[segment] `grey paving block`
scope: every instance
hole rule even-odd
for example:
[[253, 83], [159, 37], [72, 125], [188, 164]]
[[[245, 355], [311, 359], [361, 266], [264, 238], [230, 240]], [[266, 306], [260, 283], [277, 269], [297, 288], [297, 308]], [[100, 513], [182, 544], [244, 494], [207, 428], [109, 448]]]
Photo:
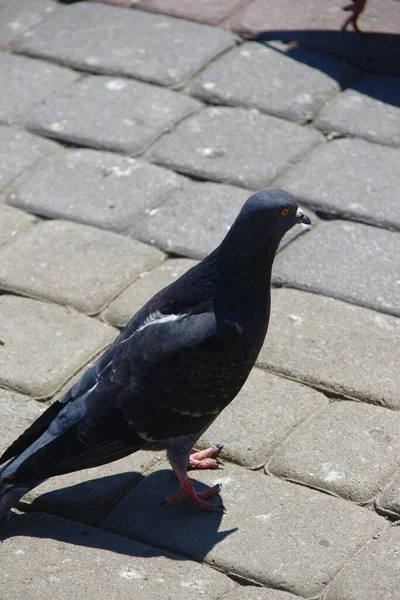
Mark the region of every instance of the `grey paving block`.
[[19, 175], [30, 168], [36, 163], [47, 155], [57, 151], [60, 147], [55, 143], [23, 131], [8, 127], [0, 126], [0, 190], [4, 189], [11, 182]]
[[327, 401], [324, 395], [310, 388], [289, 380], [268, 373], [261, 369], [254, 368], [247, 381], [235, 400], [227, 407], [200, 439], [197, 445], [202, 448], [208, 447], [215, 443], [223, 443], [224, 447], [221, 456], [240, 464], [253, 468], [263, 466], [277, 448], [293, 430], [314, 413], [326, 405]]
[[398, 555], [400, 547], [400, 531], [398, 527], [393, 527], [385, 532], [376, 540], [372, 541], [360, 555], [343, 571], [326, 596], [326, 600], [375, 600], [379, 599], [396, 600], [399, 594], [400, 576], [400, 567]]
[[7, 447], [29, 427], [33, 421], [41, 415], [45, 407], [43, 404], [10, 390], [0, 389], [0, 436], [1, 440], [0, 451], [0, 456]]
[[201, 22], [213, 25], [218, 25], [231, 14], [240, 8], [247, 0], [218, 0], [218, 3], [213, 0], [204, 0], [194, 3], [193, 0], [138, 0], [137, 7], [143, 10], [158, 13], [162, 13], [188, 20]]
[[144, 212], [156, 207], [175, 190], [182, 188], [186, 180], [175, 173], [139, 160], [110, 153], [80, 149], [67, 151], [43, 162], [38, 168], [21, 179], [9, 191], [7, 195], [8, 203], [37, 214], [52, 218], [63, 218], [82, 222], [118, 232], [126, 231], [139, 213]]
[[[91, 315], [97, 313], [141, 273], [163, 260], [163, 254], [158, 250], [122, 236], [83, 225], [64, 221], [45, 221], [34, 228], [23, 232], [12, 241], [0, 249], [0, 289], [72, 306]], [[21, 267], [15, 269], [16, 260]]]
[[279, 590], [262, 588], [250, 586], [241, 586], [241, 587], [228, 594], [224, 600], [298, 600], [298, 596]]
[[7, 124], [14, 124], [23, 120], [35, 108], [48, 98], [78, 78], [78, 73], [66, 68], [49, 63], [4, 52], [0, 52], [0, 87], [2, 91], [0, 98], [0, 123]]
[[275, 289], [272, 294], [272, 309], [268, 334], [257, 364], [288, 375], [299, 380], [336, 393], [393, 408], [400, 408], [399, 388], [400, 380], [396, 366], [398, 349], [400, 341], [400, 320], [395, 317], [319, 295], [288, 289]]
[[30, 0], [28, 5], [26, 0], [2, 0], [0, 8], [0, 46], [5, 46], [13, 39], [39, 22], [43, 19], [47, 17], [61, 5], [52, 0]]
[[64, 140], [70, 143], [134, 155], [140, 153], [154, 140], [169, 129], [184, 116], [197, 109], [200, 105], [198, 101], [172, 91], [137, 81], [127, 79], [98, 76], [89, 76], [72, 85], [63, 93], [51, 99], [33, 113], [27, 123], [28, 128], [43, 135]]
[[124, 327], [130, 319], [152, 296], [175, 280], [196, 264], [196, 261], [178, 258], [180, 259], [170, 259], [165, 261], [151, 270], [142, 272], [137, 279], [116, 298], [110, 304], [102, 314], [102, 318], [107, 322], [117, 327]]
[[23, 497], [20, 506], [27, 510], [31, 510], [53, 514], [89, 525], [95, 525], [105, 517], [116, 502], [162, 459], [159, 455], [149, 452], [138, 452], [130, 456], [102, 466], [52, 478], [29, 492]]
[[314, 146], [323, 142], [323, 137], [315, 130], [266, 115], [262, 115], [255, 109], [248, 110], [237, 108], [210, 107], [179, 124], [172, 132], [157, 142], [150, 155], [150, 160], [188, 174], [203, 178], [219, 181], [253, 189], [260, 189], [269, 185], [275, 177], [301, 157]]
[[134, 237], [143, 241], [154, 244], [167, 251], [194, 258], [202, 258], [213, 250], [223, 239], [244, 203], [252, 192], [226, 185], [208, 182], [191, 184], [192, 185], [172, 195], [158, 207], [146, 214], [139, 215], [132, 226], [130, 234]]
[[12, 47], [14, 51], [47, 58], [84, 70], [100, 73], [111, 73], [125, 75], [168, 86], [178, 86], [194, 74], [205, 64], [221, 52], [234, 44], [236, 38], [230, 33], [219, 29], [166, 16], [155, 15], [137, 11], [127, 11], [117, 7], [80, 2], [54, 14], [44, 22], [22, 36], [14, 42]]
[[339, 139], [311, 151], [307, 158], [290, 168], [279, 181], [279, 185], [296, 196], [304, 204], [327, 213], [393, 229], [400, 229], [400, 205], [395, 200], [398, 187], [398, 167], [400, 160], [400, 150], [355, 139]]
[[0, 245], [13, 237], [21, 231], [33, 225], [37, 220], [33, 215], [29, 215], [24, 212], [3, 204], [0, 204]]
[[378, 513], [382, 514], [396, 520], [400, 519], [400, 472], [397, 472], [391, 483], [384, 489], [380, 493], [375, 500], [375, 507]]
[[211, 103], [251, 107], [276, 116], [299, 122], [305, 122], [313, 118], [324, 102], [340, 91], [341, 87], [347, 86], [357, 75], [357, 71], [352, 67], [333, 58], [302, 49], [297, 49], [289, 55], [255, 42], [248, 42], [237, 47], [220, 58], [203, 71], [199, 77], [188, 88], [189, 94]]
[[5, 538], [0, 547], [2, 570], [3, 574], [0, 583], [0, 597], [5, 600], [28, 597], [33, 600], [69, 600], [83, 596], [88, 600], [103, 598], [118, 598], [122, 600], [140, 600], [174, 598], [178, 600], [198, 600], [202, 598], [217, 600], [234, 588], [234, 584], [228, 577], [210, 568], [137, 542], [64, 519], [37, 513], [15, 514], [1, 531]]
[[400, 77], [390, 76], [367, 75], [362, 80], [340, 94], [321, 111], [314, 123], [316, 127], [324, 131], [338, 131], [375, 142], [395, 146], [400, 146], [400, 109], [398, 100], [400, 95]]
[[387, 409], [354, 402], [341, 401], [332, 403], [298, 430], [291, 437], [278, 451], [266, 468], [271, 473], [321, 489], [328, 491], [350, 500], [362, 503], [370, 501], [393, 475], [400, 466], [400, 415]]
[[0, 337], [2, 341], [0, 348], [0, 386], [39, 398], [51, 397], [83, 364], [113, 341], [117, 334], [117, 330], [94, 319], [91, 319], [72, 310], [26, 298], [13, 296], [4, 294], [0, 296]]
[[205, 488], [198, 481], [211, 485], [217, 482], [223, 482], [221, 495], [228, 512], [223, 516], [201, 512], [190, 506], [181, 504], [173, 507], [160, 507], [159, 502], [176, 488], [175, 476], [168, 470], [155, 471], [129, 492], [123, 498], [100, 526], [117, 533], [122, 531], [125, 535], [208, 563], [241, 577], [306, 597], [318, 595], [344, 564], [375, 534], [386, 526], [384, 519], [369, 511], [337, 498], [236, 466], [226, 464], [223, 471], [198, 472], [194, 474], [197, 489]]
[[310, 232], [306, 237], [298, 239], [281, 253], [275, 262], [273, 280], [276, 284], [293, 287], [334, 297], [384, 312], [400, 316], [400, 263], [398, 259], [400, 255], [400, 234], [365, 225], [338, 220], [324, 223]]

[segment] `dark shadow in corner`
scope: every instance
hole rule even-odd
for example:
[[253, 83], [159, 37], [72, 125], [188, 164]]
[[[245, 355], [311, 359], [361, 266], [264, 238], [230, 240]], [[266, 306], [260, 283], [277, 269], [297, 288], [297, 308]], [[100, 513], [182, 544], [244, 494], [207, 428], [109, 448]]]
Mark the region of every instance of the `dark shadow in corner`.
[[[176, 490], [176, 479], [171, 471], [162, 470], [152, 473], [123, 497], [116, 511], [116, 517], [102, 523], [100, 529], [45, 513], [40, 513], [32, 511], [21, 514], [13, 512], [9, 520], [0, 530], [0, 540], [15, 536], [53, 539], [74, 545], [107, 550], [126, 555], [143, 557], [168, 556], [177, 560], [191, 560], [202, 561], [215, 545], [237, 530], [237, 528], [218, 531], [223, 518], [223, 514], [203, 512], [188, 504], [184, 503], [161, 508], [160, 503], [167, 495]], [[203, 491], [209, 488], [198, 481], [193, 481], [197, 491]], [[221, 501], [217, 495], [213, 500], [217, 505]], [[66, 488], [68, 494], [72, 492]]]

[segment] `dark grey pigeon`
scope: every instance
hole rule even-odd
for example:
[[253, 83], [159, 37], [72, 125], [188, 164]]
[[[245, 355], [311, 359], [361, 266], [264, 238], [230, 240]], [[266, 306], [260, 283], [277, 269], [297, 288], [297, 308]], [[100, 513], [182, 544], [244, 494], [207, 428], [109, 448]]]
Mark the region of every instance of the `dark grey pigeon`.
[[23, 494], [50, 477], [110, 462], [142, 449], [153, 450], [165, 449], [180, 486], [178, 491], [165, 501], [171, 503], [182, 497], [207, 510], [220, 512], [223, 508], [206, 500], [220, 491], [220, 486], [215, 486], [204, 493], [196, 493], [186, 468], [217, 468], [220, 446], [216, 445], [202, 452], [191, 453], [194, 444], [226, 406], [234, 399], [249, 375], [264, 341], [269, 321], [271, 269], [277, 248], [284, 234], [297, 223], [311, 224], [291, 196], [282, 190], [270, 189], [253, 194], [244, 205], [221, 245], [201, 262], [154, 296], [131, 320], [115, 341], [62, 398], [54, 402], [3, 454], [0, 463], [9, 461], [0, 471], [0, 519], [5, 517]]

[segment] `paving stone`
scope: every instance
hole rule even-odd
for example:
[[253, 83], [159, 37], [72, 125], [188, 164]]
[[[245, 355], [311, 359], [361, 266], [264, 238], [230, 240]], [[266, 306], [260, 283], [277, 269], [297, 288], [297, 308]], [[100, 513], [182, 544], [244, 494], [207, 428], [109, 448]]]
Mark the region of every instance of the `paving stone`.
[[289, 593], [279, 590], [262, 588], [250, 586], [241, 586], [241, 587], [228, 594], [223, 600], [298, 600], [298, 596], [293, 595]]
[[392, 229], [400, 229], [400, 204], [393, 201], [398, 189], [398, 167], [400, 160], [400, 150], [355, 139], [339, 139], [311, 151], [307, 158], [290, 168], [279, 181], [279, 185], [294, 195], [304, 204], [327, 213], [373, 224]]
[[349, 65], [333, 58], [305, 50], [299, 49], [289, 55], [255, 42], [248, 42], [234, 49], [209, 66], [188, 89], [190, 94], [210, 103], [252, 107], [276, 116], [299, 122], [305, 122], [313, 118], [324, 102], [350, 83], [357, 75], [357, 71]]
[[0, 436], [1, 440], [0, 451], [0, 456], [10, 444], [24, 432], [26, 428], [30, 426], [32, 422], [41, 415], [45, 407], [43, 404], [10, 390], [0, 389], [0, 412], [1, 416], [0, 425]]
[[306, 484], [341, 496], [349, 500], [362, 503], [370, 501], [400, 466], [400, 415], [387, 409], [354, 402], [341, 401], [332, 403], [293, 434], [289, 440], [281, 447], [266, 468], [273, 474]]
[[51, 99], [33, 113], [27, 124], [28, 128], [43, 135], [60, 139], [71, 143], [130, 154], [140, 154], [148, 145], [182, 118], [197, 109], [201, 105], [198, 101], [172, 91], [137, 81], [100, 76], [89, 76], [72, 85], [63, 93]]
[[72, 71], [63, 67], [37, 60], [14, 55], [4, 52], [0, 52], [0, 85], [2, 92], [0, 99], [0, 123], [7, 124], [14, 124], [24, 119], [35, 108], [50, 96], [78, 78], [78, 73]]
[[126, 75], [167, 86], [179, 86], [217, 55], [235, 43], [235, 37], [227, 31], [166, 16], [161, 16], [139, 11], [129, 11], [96, 3], [80, 2], [55, 13], [43, 23], [21, 36], [11, 45], [14, 51], [47, 58], [87, 71]]
[[12, 128], [0, 126], [0, 190], [4, 189], [12, 180], [46, 156], [58, 150], [59, 146], [55, 143], [38, 137], [29, 133]]
[[337, 498], [236, 466], [226, 464], [222, 472], [195, 472], [196, 488], [201, 489], [197, 479], [209, 486], [219, 481], [223, 483], [222, 497], [227, 510], [225, 516], [202, 513], [187, 504], [160, 508], [160, 501], [176, 488], [176, 481], [170, 469], [155, 471], [124, 496], [100, 526], [112, 531], [153, 544], [198, 560], [204, 559], [208, 563], [231, 574], [307, 597], [319, 594], [341, 567], [375, 534], [385, 526], [385, 521], [373, 513]]
[[[21, 234], [0, 250], [0, 289], [72, 306], [81, 311], [90, 314], [96, 314], [143, 271], [157, 265], [164, 257], [160, 251], [125, 237], [83, 225], [64, 221], [47, 221]], [[16, 259], [20, 265], [20, 269], [15, 269]]]
[[137, 214], [156, 207], [175, 190], [183, 187], [185, 180], [175, 173], [139, 160], [110, 153], [79, 149], [60, 154], [45, 161], [33, 172], [29, 173], [8, 191], [8, 202], [13, 205], [50, 218], [61, 218], [74, 220], [119, 232], [126, 231], [135, 219]]
[[397, 472], [393, 480], [388, 487], [381, 492], [377, 497], [375, 501], [375, 507], [378, 513], [386, 515], [390, 518], [398, 520], [400, 517], [400, 472]]
[[314, 146], [325, 141], [313, 128], [305, 127], [266, 115], [262, 115], [255, 109], [248, 110], [236, 108], [217, 108], [211, 107], [179, 124], [174, 131], [162, 138], [151, 151], [150, 157], [153, 161], [194, 176], [220, 181], [253, 189], [260, 189], [269, 185], [274, 178]]
[[139, 600], [175, 598], [179, 600], [198, 600], [202, 598], [216, 600], [235, 587], [229, 578], [213, 569], [134, 541], [67, 520], [38, 513], [14, 514], [2, 530], [5, 538], [0, 546], [2, 569], [2, 576], [0, 584], [0, 595], [3, 600], [28, 598], [32, 600], [69, 600], [83, 597], [90, 600], [100, 597], [124, 600]]
[[400, 400], [398, 391], [400, 382], [397, 366], [397, 357], [400, 340], [400, 320], [394, 317], [327, 297], [295, 290], [283, 289], [274, 289], [272, 295], [272, 308], [269, 329], [265, 343], [258, 360], [259, 365], [270, 368], [274, 371], [286, 374], [298, 380], [339, 394], [362, 399], [366, 401], [392, 408], [400, 408]]
[[59, 8], [59, 3], [52, 0], [30, 0], [28, 5], [26, 0], [2, 0], [0, 8], [0, 46], [5, 46], [14, 38], [33, 26], [45, 18], [52, 12]]
[[33, 225], [37, 220], [33, 215], [29, 215], [21, 211], [0, 203], [0, 244], [4, 243], [21, 231]]
[[124, 327], [135, 313], [154, 295], [160, 290], [168, 285], [178, 278], [197, 263], [192, 260], [179, 258], [177, 259], [170, 259], [165, 261], [151, 270], [142, 272], [136, 280], [114, 300], [110, 304], [105, 310], [102, 316], [105, 321], [118, 327]]
[[223, 457], [251, 468], [263, 466], [276, 449], [299, 424], [327, 403], [327, 399], [320, 393], [312, 389], [292, 381], [267, 373], [263, 370], [255, 368], [251, 373], [246, 383], [234, 401], [224, 410], [222, 414], [211, 426], [199, 441], [198, 446], [206, 448], [215, 443], [224, 443]]
[[110, 326], [101, 323], [97, 320], [91, 319], [72, 310], [26, 298], [12, 296], [4, 294], [0, 296], [0, 338], [3, 342], [0, 346], [0, 385], [37, 398], [51, 397], [79, 368], [114, 340], [118, 331]]
[[218, 3], [213, 0], [204, 0], [194, 3], [193, 0], [139, 0], [135, 7], [151, 12], [167, 14], [179, 18], [206, 23], [210, 25], [218, 25], [224, 20], [246, 3], [246, 0], [218, 0]]
[[399, 594], [400, 578], [400, 565], [399, 561], [400, 543], [400, 531], [398, 527], [392, 527], [381, 535], [378, 539], [373, 541], [366, 548], [342, 573], [327, 594], [326, 600], [375, 600], [379, 599], [396, 600]]
[[398, 100], [400, 96], [400, 77], [388, 76], [379, 76], [370, 74], [354, 85], [337, 96], [332, 102], [325, 106], [314, 122], [315, 126], [324, 131], [335, 131], [353, 135], [378, 143], [396, 146], [400, 146], [400, 109]]
[[147, 473], [160, 461], [161, 457], [154, 453], [141, 451], [127, 457], [102, 466], [52, 478], [26, 494], [22, 500], [24, 510], [30, 510], [49, 513], [90, 525], [95, 525], [104, 518], [116, 502]]
[[274, 267], [273, 283], [293, 287], [334, 297], [380, 311], [400, 316], [400, 264], [398, 258], [400, 254], [400, 234], [361, 224], [337, 220], [324, 223], [286, 248], [277, 258]]

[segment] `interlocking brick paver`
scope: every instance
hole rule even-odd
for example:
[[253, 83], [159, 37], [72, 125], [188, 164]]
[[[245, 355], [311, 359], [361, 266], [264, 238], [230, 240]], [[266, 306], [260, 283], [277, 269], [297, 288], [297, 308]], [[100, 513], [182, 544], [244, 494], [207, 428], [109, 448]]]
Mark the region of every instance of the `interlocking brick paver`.
[[37, 220], [33, 215], [29, 215], [24, 212], [2, 204], [0, 204], [0, 245], [16, 235], [17, 233], [34, 224]]
[[[31, 423], [41, 415], [45, 407], [43, 404], [10, 390], [0, 389], [0, 412], [1, 416], [0, 423], [0, 436], [1, 440], [0, 449], [0, 454], [31, 425]], [[0, 340], [0, 348], [2, 343], [3, 340]]]
[[79, 74], [63, 67], [30, 58], [23, 57], [0, 51], [0, 87], [2, 91], [0, 98], [0, 123], [7, 124], [13, 124], [24, 119], [35, 108], [52, 95], [78, 78]]
[[323, 142], [324, 138], [314, 129], [287, 122], [272, 116], [262, 115], [255, 109], [249, 110], [235, 108], [211, 107], [179, 124], [174, 131], [160, 139], [151, 152], [150, 158], [156, 162], [194, 176], [220, 181], [253, 189], [260, 189], [270, 184], [272, 180], [292, 163], [300, 158], [314, 146]]
[[190, 94], [210, 103], [252, 107], [273, 115], [299, 122], [304, 122], [313, 118], [321, 106], [325, 102], [356, 77], [357, 71], [349, 65], [333, 58], [305, 50], [299, 49], [289, 55], [270, 47], [254, 42], [249, 42], [234, 49], [209, 66], [189, 88]]
[[292, 381], [267, 373], [260, 369], [253, 369], [246, 383], [232, 404], [227, 407], [222, 414], [211, 426], [202, 437], [198, 445], [202, 447], [208, 447], [214, 443], [225, 443], [222, 456], [249, 467], [261, 467], [276, 449], [279, 444], [303, 421], [327, 403], [327, 399], [320, 393]]
[[60, 7], [59, 3], [52, 0], [30, 0], [28, 4], [25, 0], [2, 0], [0, 8], [0, 46], [4, 46], [9, 43], [12, 39], [29, 29], [58, 8]]
[[[167, 470], [155, 471], [124, 496], [101, 525], [107, 529], [198, 559], [203, 559], [210, 564], [242, 577], [304, 596], [319, 594], [346, 561], [374, 535], [385, 526], [385, 521], [373, 513], [350, 503], [315, 491], [236, 466], [226, 464], [222, 472], [195, 472], [194, 478], [209, 485], [222, 481], [223, 485], [221, 495], [228, 510], [223, 518], [199, 512], [190, 506], [160, 507], [160, 501], [177, 487], [175, 477]], [[197, 482], [197, 490], [203, 487]], [[273, 547], [273, 552], [265, 551]]]
[[26, 298], [7, 295], [0, 295], [0, 337], [2, 341], [0, 348], [0, 386], [13, 389], [19, 392], [40, 398], [49, 397], [55, 393], [65, 381], [93, 356], [112, 342], [118, 332], [116, 329], [80, 314], [70, 309]]
[[373, 540], [366, 548], [340, 575], [326, 596], [326, 600], [396, 600], [399, 594], [400, 578], [400, 565], [399, 561], [400, 541], [400, 531], [399, 527], [393, 527], [382, 534], [377, 540]]
[[2, 571], [0, 586], [0, 595], [3, 600], [28, 597], [32, 600], [46, 600], [55, 597], [60, 600], [71, 600], [71, 593], [77, 597], [83, 596], [88, 600], [93, 600], [99, 597], [132, 600], [133, 595], [137, 600], [175, 598], [179, 600], [198, 600], [202, 598], [218, 600], [236, 585], [225, 575], [210, 568], [137, 542], [90, 527], [52, 516], [31, 513], [24, 515], [13, 515], [4, 529], [5, 539], [0, 546]]
[[370, 74], [354, 85], [337, 96], [332, 102], [325, 106], [314, 122], [315, 126], [324, 131], [334, 131], [354, 135], [374, 142], [386, 144], [393, 146], [400, 146], [400, 108], [399, 104], [400, 90], [400, 77], [390, 76], [379, 76]]
[[56, 143], [39, 137], [23, 131], [8, 127], [0, 126], [0, 190], [5, 188], [12, 180], [46, 156], [56, 151], [60, 148]]
[[127, 230], [138, 214], [157, 206], [175, 190], [182, 188], [185, 182], [184, 178], [171, 171], [132, 158], [119, 156], [113, 153], [100, 152], [92, 150], [79, 149], [60, 154], [45, 161], [34, 171], [18, 181], [8, 192], [8, 203], [47, 217], [70, 219], [119, 232]]
[[[89, 314], [94, 314], [98, 312], [144, 270], [151, 268], [163, 260], [163, 255], [159, 250], [122, 236], [84, 225], [62, 221], [47, 221], [22, 233], [9, 243], [0, 249], [0, 289], [69, 305]], [[21, 267], [15, 270], [16, 260]]]
[[366, 502], [372, 499], [400, 466], [400, 440], [398, 434], [400, 427], [400, 415], [387, 409], [354, 402], [342, 402], [332, 403], [291, 436], [287, 443], [282, 446], [267, 467], [268, 471], [280, 476], [337, 494], [347, 499], [359, 502]]
[[27, 509], [54, 514], [59, 516], [90, 525], [94, 525], [104, 518], [116, 502], [131, 488], [162, 458], [154, 453], [141, 451], [127, 457], [102, 466], [52, 478], [26, 494], [22, 500]]
[[293, 595], [289, 593], [280, 590], [272, 589], [267, 589], [258, 587], [248, 586], [243, 586], [227, 595], [223, 600], [298, 600], [298, 596]]
[[400, 162], [400, 149], [383, 146], [356, 139], [339, 139], [311, 151], [307, 158], [292, 167], [280, 180], [279, 185], [297, 197], [302, 202], [326, 213], [379, 225], [383, 227], [400, 229], [400, 203], [392, 201], [396, 197], [398, 186], [398, 166]]
[[277, 258], [274, 268], [273, 281], [279, 285], [293, 287], [334, 297], [381, 311], [400, 316], [400, 234], [367, 225], [337, 220], [321, 224], [313, 230], [304, 238], [300, 238], [284, 250]]
[[400, 320], [394, 316], [380, 314], [374, 311], [330, 298], [297, 290], [273, 289], [271, 318], [267, 338], [258, 360], [259, 364], [316, 386], [336, 392], [393, 408], [400, 408], [398, 391], [400, 382], [397, 366], [397, 358], [400, 339]]
[[71, 86], [63, 93], [51, 99], [33, 113], [27, 124], [28, 128], [36, 132], [72, 143], [129, 154], [139, 154], [153, 141], [164, 132], [169, 130], [181, 118], [197, 109], [201, 105], [198, 101], [167, 89], [133, 80], [100, 76], [89, 76]]
[[151, 12], [168, 14], [168, 15], [193, 21], [197, 21], [213, 25], [218, 25], [247, 2], [247, 0], [218, 0], [218, 3], [213, 0], [202, 0], [194, 3], [193, 0], [139, 0], [135, 7]]
[[400, 518], [400, 472], [397, 472], [393, 480], [387, 488], [382, 491], [377, 497], [375, 501], [375, 507], [377, 511], [397, 520]]
[[125, 326], [133, 315], [157, 292], [171, 283], [196, 264], [196, 261], [188, 259], [181, 258], [177, 259], [170, 259], [165, 261], [151, 270], [142, 272], [136, 280], [114, 300], [110, 304], [105, 310], [102, 316], [104, 320], [113, 325], [119, 327]]
[[234, 44], [235, 38], [231, 33], [219, 29], [166, 16], [157, 15], [139, 11], [129, 11], [99, 3], [80, 2], [54, 14], [44, 22], [37, 26], [14, 41], [12, 47], [14, 51], [47, 58], [84, 70], [101, 73], [110, 73], [126, 75], [163, 85], [178, 86], [194, 74], [205, 64], [221, 52]]

